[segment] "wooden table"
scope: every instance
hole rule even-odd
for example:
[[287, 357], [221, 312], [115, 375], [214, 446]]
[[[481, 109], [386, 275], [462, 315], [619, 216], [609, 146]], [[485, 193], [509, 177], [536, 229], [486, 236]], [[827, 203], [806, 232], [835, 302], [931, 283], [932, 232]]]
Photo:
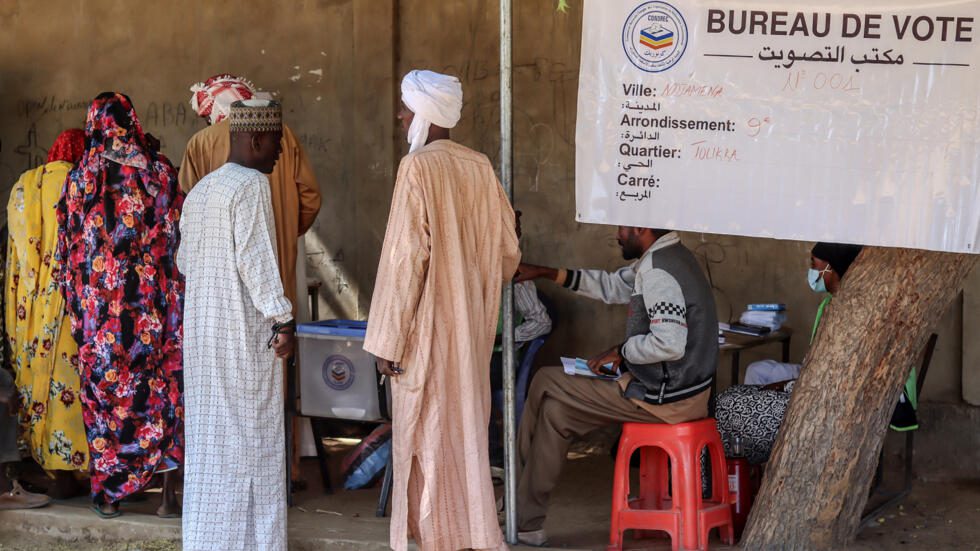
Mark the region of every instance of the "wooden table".
[[731, 385], [738, 384], [740, 369], [740, 351], [767, 345], [771, 343], [782, 343], [782, 362], [789, 362], [792, 331], [789, 327], [784, 327], [779, 330], [762, 336], [754, 336], [724, 331], [726, 342], [719, 345], [720, 352], [731, 352]]

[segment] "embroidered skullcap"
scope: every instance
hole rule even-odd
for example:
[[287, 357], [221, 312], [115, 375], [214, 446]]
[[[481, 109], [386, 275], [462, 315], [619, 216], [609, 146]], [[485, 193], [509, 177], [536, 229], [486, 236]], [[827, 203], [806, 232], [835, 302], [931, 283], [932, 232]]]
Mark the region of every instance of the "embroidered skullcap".
[[254, 85], [246, 79], [230, 74], [220, 74], [211, 77], [204, 82], [193, 85], [190, 89], [193, 93], [190, 102], [192, 107], [199, 116], [209, 119], [211, 124], [216, 124], [228, 117], [231, 106], [235, 101], [253, 99], [272, 99], [270, 94], [257, 91]]
[[250, 133], [259, 132], [282, 132], [282, 110], [279, 101], [259, 99], [239, 100], [231, 105], [229, 121], [230, 121], [230, 132]]
[[404, 77], [401, 84], [402, 102], [415, 114], [407, 135], [411, 153], [424, 146], [428, 138], [429, 126], [433, 124], [448, 129], [455, 127], [461, 117], [462, 101], [462, 90], [460, 82], [456, 77], [425, 70], [413, 70]]

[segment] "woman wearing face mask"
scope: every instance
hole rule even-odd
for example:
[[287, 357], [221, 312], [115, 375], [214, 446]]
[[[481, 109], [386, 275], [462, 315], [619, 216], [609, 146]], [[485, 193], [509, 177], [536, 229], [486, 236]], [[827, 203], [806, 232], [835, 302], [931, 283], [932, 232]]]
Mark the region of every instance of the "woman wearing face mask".
[[[785, 414], [794, 382], [799, 375], [801, 365], [767, 360], [751, 364], [747, 370], [744, 385], [735, 385], [719, 395], [716, 402], [716, 417], [719, 429], [728, 454], [732, 453], [731, 447], [738, 436], [743, 453], [750, 463], [759, 464], [767, 462], [775, 441], [779, 426]], [[861, 246], [820, 242], [816, 244], [811, 251], [810, 266], [807, 277], [810, 288], [819, 293], [828, 293], [819, 305], [811, 334], [811, 342], [815, 335], [825, 308], [839, 288], [845, 273], [861, 251]]]

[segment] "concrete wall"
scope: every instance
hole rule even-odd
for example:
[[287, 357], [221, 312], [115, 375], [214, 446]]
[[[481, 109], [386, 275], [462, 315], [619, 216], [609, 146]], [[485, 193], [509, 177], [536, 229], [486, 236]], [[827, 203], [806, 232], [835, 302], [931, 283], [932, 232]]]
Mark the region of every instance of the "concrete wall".
[[[310, 275], [323, 282], [319, 298], [322, 316], [364, 318], [367, 314], [397, 160], [407, 149], [394, 124], [398, 79], [410, 68], [427, 68], [455, 73], [465, 86], [464, 114], [454, 138], [497, 159], [499, 149], [498, 2], [490, 0], [290, 0], [274, 3], [175, 0], [167, 3], [127, 2], [108, 0], [5, 0], [0, 6], [0, 98], [0, 202], [20, 172], [35, 165], [61, 129], [82, 124], [88, 100], [103, 90], [118, 89], [131, 95], [146, 129], [162, 139], [164, 152], [178, 164], [187, 138], [204, 125], [189, 108], [189, 85], [221, 71], [244, 75], [284, 100], [287, 122], [301, 137], [319, 178], [325, 202], [316, 225], [306, 239]], [[514, 48], [516, 201], [524, 213], [524, 250], [527, 261], [565, 266], [614, 268], [622, 264], [612, 228], [574, 222], [574, 141], [581, 13], [574, 5], [567, 16], [555, 12], [553, 1], [515, 2]], [[686, 233], [684, 240], [710, 271], [722, 320], [736, 317], [748, 302], [781, 301], [790, 305], [790, 325], [798, 331], [792, 349], [793, 360], [802, 360], [818, 298], [805, 282], [808, 243]], [[549, 362], [564, 354], [590, 355], [620, 340], [624, 310], [579, 299], [545, 282], [541, 288], [555, 300], [560, 316], [558, 328], [542, 355]], [[958, 301], [940, 324], [940, 342], [925, 392], [927, 399], [959, 403], [963, 392], [964, 302]], [[775, 348], [743, 356], [743, 362], [779, 353]], [[980, 278], [974, 278], [970, 288], [980, 293]], [[728, 369], [719, 372], [724, 386]]]
[[278, 3], [215, 1], [144, 2], [53, 0], [34, 2], [9, 0], [0, 3], [0, 50], [0, 185], [4, 205], [11, 185], [22, 171], [37, 164], [61, 129], [83, 125], [88, 102], [101, 91], [116, 90], [130, 94], [145, 129], [161, 139], [164, 153], [179, 165], [187, 139], [205, 124], [189, 106], [189, 86], [216, 73], [228, 72], [245, 76], [283, 101], [286, 121], [297, 134], [311, 158], [325, 197], [321, 214], [307, 241], [311, 275], [323, 281], [322, 304], [337, 316], [356, 318], [366, 316], [393, 177], [395, 81], [394, 54], [394, 2], [309, 0]]

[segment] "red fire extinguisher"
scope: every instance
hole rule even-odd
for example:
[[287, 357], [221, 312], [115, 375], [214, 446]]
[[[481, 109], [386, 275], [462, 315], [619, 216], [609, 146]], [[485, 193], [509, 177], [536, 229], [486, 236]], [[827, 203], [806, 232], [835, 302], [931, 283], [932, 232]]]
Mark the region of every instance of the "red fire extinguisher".
[[754, 493], [752, 488], [751, 467], [748, 460], [744, 457], [740, 438], [736, 436], [732, 446], [732, 457], [727, 457], [728, 478], [731, 508], [736, 540], [740, 539], [741, 535], [746, 523], [754, 498]]

